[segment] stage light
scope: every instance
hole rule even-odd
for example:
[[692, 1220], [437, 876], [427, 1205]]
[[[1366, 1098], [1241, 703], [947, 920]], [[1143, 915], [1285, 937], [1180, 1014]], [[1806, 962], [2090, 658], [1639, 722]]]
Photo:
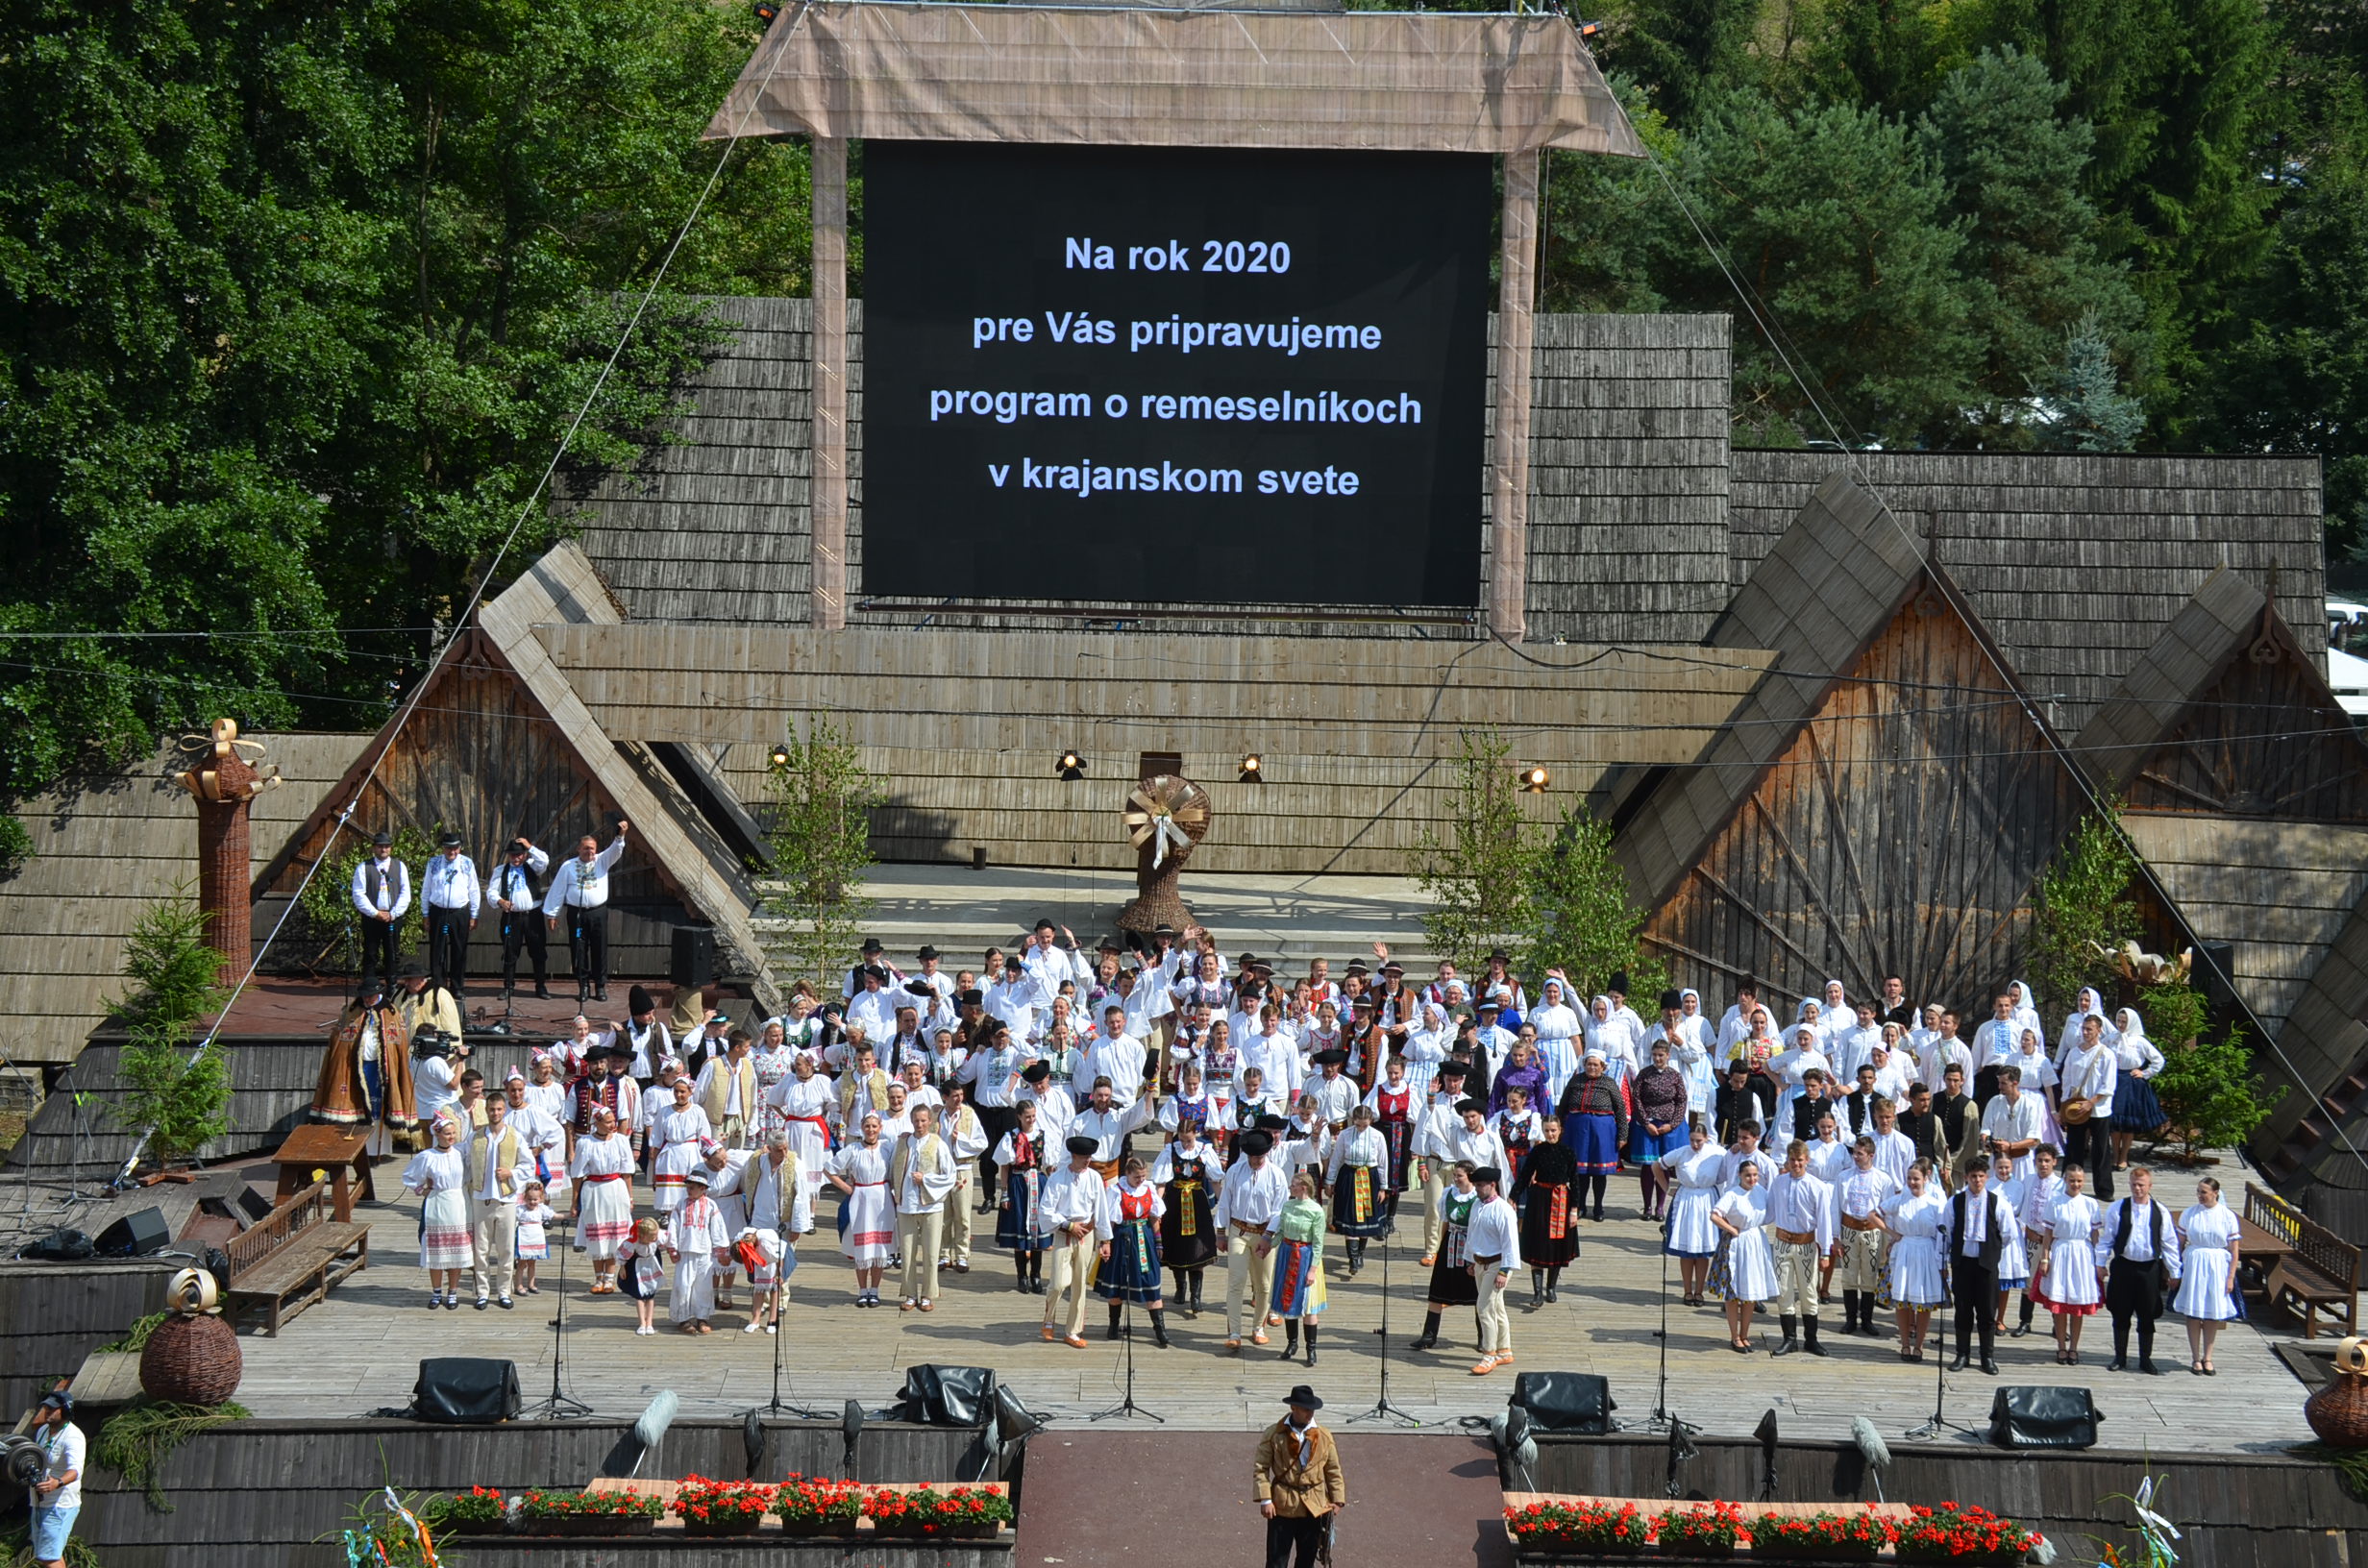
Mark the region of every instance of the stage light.
[[1085, 771], [1085, 761], [1079, 753], [1073, 749], [1062, 752], [1056, 767], [1058, 776], [1065, 781], [1076, 781], [1083, 778]]
[[1263, 781], [1262, 765], [1262, 757], [1255, 753], [1243, 755], [1239, 765], [1239, 781], [1246, 783], [1258, 783]]
[[771, 768], [777, 772], [787, 769], [791, 761], [791, 753], [786, 745], [777, 744], [769, 752], [769, 763]]
[[752, 7], [753, 15], [758, 22], [761, 30], [768, 29], [778, 13], [779, 7], [769, 0], [758, 0]]
[[1550, 779], [1549, 772], [1542, 766], [1532, 765], [1520, 771], [1518, 775], [1521, 789], [1527, 793], [1542, 794], [1546, 792]]
[[1591, 51], [1603, 41], [1604, 26], [1600, 21], [1594, 22], [1581, 22], [1575, 25], [1581, 39]]

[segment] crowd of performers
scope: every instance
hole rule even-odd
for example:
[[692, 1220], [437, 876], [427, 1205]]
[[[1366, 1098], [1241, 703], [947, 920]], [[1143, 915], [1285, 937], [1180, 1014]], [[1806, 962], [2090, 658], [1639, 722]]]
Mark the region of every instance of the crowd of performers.
[[[1994, 1339], [2052, 1314], [2060, 1360], [2077, 1365], [2084, 1318], [2110, 1311], [2118, 1367], [2134, 1327], [2142, 1371], [2166, 1307], [2188, 1319], [2193, 1372], [2209, 1375], [2215, 1326], [2237, 1313], [2235, 1220], [2208, 1180], [2181, 1213], [2156, 1202], [2143, 1166], [2113, 1195], [2131, 1140], [2163, 1121], [2149, 1081], [2163, 1064], [2136, 1015], [2085, 992], [2051, 1041], [2020, 982], [2006, 987], [1969, 1037], [1951, 1011], [1909, 1005], [1896, 979], [1872, 1002], [1830, 983], [1781, 1029], [1750, 985], [1715, 1021], [1693, 991], [1669, 991], [1649, 1026], [1615, 986], [1582, 1002], [1555, 970], [1530, 994], [1500, 951], [1468, 982], [1450, 964], [1418, 986], [1381, 944], [1335, 980], [1323, 960], [1289, 984], [1250, 953], [1229, 962], [1197, 926], [1090, 954], [1048, 920], [974, 971], [948, 973], [930, 947], [907, 974], [874, 943], [830, 995], [800, 984], [777, 1017], [663, 1019], [641, 987], [613, 1024], [583, 1018], [493, 1093], [456, 1053], [416, 1063], [416, 1119], [433, 1130], [404, 1179], [424, 1199], [421, 1248], [434, 1307], [456, 1309], [468, 1274], [481, 1311], [531, 1290], [562, 1211], [592, 1268], [591, 1291], [633, 1296], [648, 1334], [661, 1290], [681, 1332], [707, 1333], [746, 1275], [752, 1333], [778, 1327], [780, 1288], [829, 1196], [857, 1307], [934, 1312], [944, 1271], [967, 1274], [988, 1242], [1013, 1260], [1013, 1289], [1043, 1297], [1042, 1337], [1083, 1348], [1090, 1295], [1104, 1302], [1110, 1337], [1136, 1307], [1164, 1349], [1172, 1305], [1197, 1318], [1218, 1275], [1229, 1352], [1271, 1345], [1315, 1364], [1327, 1280], [1362, 1272], [1374, 1239], [1418, 1233], [1429, 1311], [1416, 1349], [1439, 1347], [1447, 1312], [1471, 1309], [1480, 1376], [1514, 1360], [1507, 1290], [1526, 1268], [1532, 1310], [1556, 1304], [1585, 1225], [1605, 1223], [1611, 1178], [1635, 1172], [1641, 1218], [1659, 1225], [1690, 1307], [1720, 1300], [1733, 1348], [1749, 1353], [1754, 1313], [1773, 1302], [1781, 1354], [1823, 1354], [1819, 1310], [1838, 1293], [1847, 1335], [1882, 1336], [1890, 1311], [1903, 1360], [1923, 1359], [1934, 1308], [1955, 1299], [1959, 1360], [1994, 1371]], [[331, 1048], [353, 1050], [374, 998], [348, 1011]]]

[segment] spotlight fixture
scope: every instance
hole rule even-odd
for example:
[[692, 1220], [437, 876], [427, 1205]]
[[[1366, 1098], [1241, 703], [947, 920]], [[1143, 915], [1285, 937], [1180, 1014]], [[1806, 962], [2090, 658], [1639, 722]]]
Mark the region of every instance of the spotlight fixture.
[[1518, 775], [1521, 789], [1527, 793], [1542, 794], [1546, 792], [1550, 778], [1548, 771], [1542, 766], [1532, 765], [1521, 770]]
[[1058, 777], [1066, 781], [1076, 781], [1083, 778], [1085, 771], [1085, 761], [1073, 748], [1063, 752], [1058, 760], [1057, 767]]
[[1592, 50], [1603, 42], [1604, 25], [1599, 21], [1576, 22], [1576, 30], [1583, 43]]
[[785, 744], [777, 744], [769, 752], [769, 765], [776, 772], [787, 769], [791, 761], [791, 752]]
[[766, 31], [777, 16], [780, 8], [769, 0], [758, 0], [751, 9], [761, 29]]
[[1262, 757], [1254, 752], [1243, 755], [1239, 765], [1239, 781], [1246, 783], [1258, 783], [1263, 781]]

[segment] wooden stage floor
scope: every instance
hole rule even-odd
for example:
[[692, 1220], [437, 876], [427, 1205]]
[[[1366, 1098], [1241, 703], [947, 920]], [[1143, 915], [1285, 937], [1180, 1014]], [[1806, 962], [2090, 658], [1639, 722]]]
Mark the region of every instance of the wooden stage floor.
[[[856, 1310], [827, 1207], [794, 1279], [782, 1355], [791, 1402], [833, 1411], [851, 1397], [873, 1409], [895, 1399], [908, 1364], [990, 1364], [1030, 1406], [1067, 1423], [1118, 1401], [1122, 1391], [1123, 1345], [1104, 1342], [1101, 1303], [1089, 1304], [1087, 1351], [1040, 1340], [1041, 1301], [1015, 1292], [1007, 1256], [976, 1254], [970, 1275], [948, 1274], [933, 1314]], [[259, 1417], [351, 1417], [407, 1403], [421, 1358], [489, 1355], [513, 1360], [530, 1403], [551, 1389], [553, 1288], [507, 1311], [428, 1311], [424, 1275], [415, 1268], [416, 1199], [358, 1211], [373, 1226], [372, 1265], [271, 1337], [245, 1336], [246, 1379], [237, 1397]], [[2211, 1380], [2187, 1374], [2183, 1326], [2165, 1318], [2158, 1344], [2165, 1377], [2108, 1373], [2109, 1322], [2092, 1319], [2081, 1368], [2057, 1367], [2042, 1314], [2030, 1336], [1999, 1342], [2000, 1378], [1957, 1373], [1946, 1380], [1948, 1416], [1979, 1429], [2000, 1384], [2084, 1384], [2107, 1416], [2100, 1440], [2120, 1450], [2269, 1452], [2311, 1437], [2300, 1412], [2306, 1390], [2272, 1351], [2273, 1336], [2241, 1322], [2223, 1332]], [[1936, 1364], [1903, 1364], [1889, 1340], [1828, 1338], [1831, 1358], [1735, 1356], [1716, 1311], [1680, 1309], [1669, 1297], [1668, 1403], [1676, 1414], [1714, 1434], [1744, 1435], [1774, 1407], [1786, 1437], [1847, 1438], [1851, 1417], [1865, 1413], [1893, 1443], [1934, 1410]], [[1136, 1340], [1136, 1399], [1179, 1431], [1252, 1431], [1273, 1420], [1291, 1384], [1311, 1381], [1338, 1425], [1377, 1398], [1380, 1246], [1355, 1281], [1335, 1262], [1318, 1368], [1279, 1360], [1281, 1330], [1266, 1351], [1224, 1354], [1222, 1312], [1171, 1313], [1172, 1350]], [[1524, 1275], [1513, 1294], [1517, 1367], [1599, 1373], [1608, 1378], [1622, 1419], [1639, 1424], [1654, 1409], [1663, 1292], [1655, 1232], [1629, 1207], [1585, 1229], [1583, 1257], [1564, 1276], [1559, 1305], [1530, 1311]], [[720, 1313], [717, 1333], [697, 1338], [667, 1331], [637, 1337], [629, 1299], [581, 1295], [582, 1259], [571, 1259], [563, 1386], [603, 1414], [633, 1415], [659, 1387], [675, 1389], [687, 1414], [720, 1416], [771, 1397], [774, 1338], [740, 1333], [744, 1312]], [[1470, 1312], [1448, 1318], [1452, 1351], [1405, 1352], [1422, 1318], [1412, 1244], [1394, 1246], [1390, 1344], [1392, 1398], [1437, 1430], [1503, 1411], [1513, 1376], [1470, 1377]]]

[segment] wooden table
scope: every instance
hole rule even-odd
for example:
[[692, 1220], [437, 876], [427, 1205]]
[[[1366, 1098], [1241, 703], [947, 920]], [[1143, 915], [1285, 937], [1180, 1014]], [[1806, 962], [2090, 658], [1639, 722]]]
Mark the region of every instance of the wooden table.
[[370, 1137], [366, 1129], [351, 1129], [332, 1124], [314, 1123], [296, 1128], [271, 1159], [280, 1167], [274, 1205], [284, 1204], [316, 1180], [314, 1171], [325, 1171], [332, 1183], [333, 1218], [340, 1224], [352, 1221], [355, 1194], [353, 1180], [358, 1177], [360, 1199], [376, 1200], [369, 1157], [364, 1153]]

